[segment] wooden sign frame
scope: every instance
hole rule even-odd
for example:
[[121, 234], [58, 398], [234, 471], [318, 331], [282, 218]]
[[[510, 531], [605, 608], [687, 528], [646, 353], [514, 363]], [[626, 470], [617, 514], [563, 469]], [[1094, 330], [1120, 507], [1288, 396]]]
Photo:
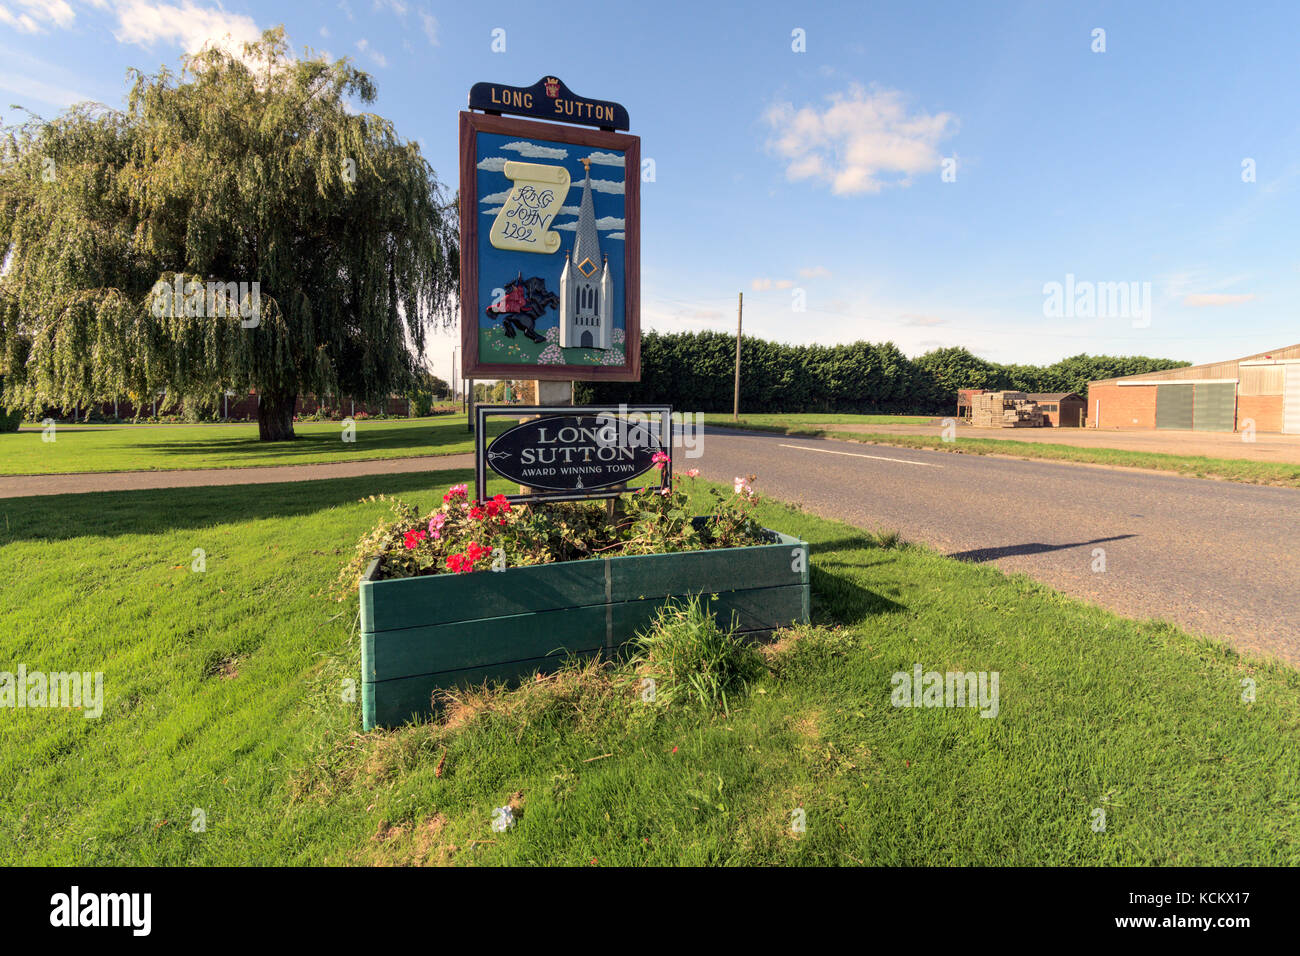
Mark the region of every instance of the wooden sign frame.
[[[640, 262], [639, 233], [640, 137], [628, 134], [463, 111], [459, 115], [460, 157], [460, 250], [461, 334], [464, 378], [569, 381], [640, 381]], [[621, 151], [624, 155], [624, 336], [624, 363], [620, 365], [537, 365], [484, 362], [479, 357], [479, 322], [486, 304], [479, 301], [478, 247], [481, 215], [478, 206], [477, 136], [479, 132], [547, 141], [562, 145]]]

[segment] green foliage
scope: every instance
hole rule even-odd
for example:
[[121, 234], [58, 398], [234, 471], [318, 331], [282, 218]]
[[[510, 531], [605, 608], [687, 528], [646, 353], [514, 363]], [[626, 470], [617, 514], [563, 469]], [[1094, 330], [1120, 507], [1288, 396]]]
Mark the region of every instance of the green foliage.
[[[268, 31], [239, 58], [212, 48], [186, 58], [181, 74], [132, 72], [125, 112], [82, 103], [49, 123], [36, 119], [0, 130], [0, 255], [10, 266], [0, 281], [0, 369], [8, 378], [3, 400], [33, 410], [43, 405], [66, 408], [166, 392], [169, 401], [255, 388], [262, 397], [261, 419], [282, 437], [291, 437], [293, 398], [302, 391], [378, 400], [409, 385], [427, 324], [451, 317], [459, 272], [455, 216], [417, 145], [400, 141], [390, 121], [348, 106], [375, 100], [372, 79], [343, 60], [294, 59], [281, 30]], [[222, 310], [229, 293], [206, 291], [208, 283], [258, 283], [257, 315]], [[193, 292], [168, 308], [159, 290], [176, 277]]]
[[666, 705], [685, 700], [707, 711], [728, 712], [728, 697], [741, 693], [766, 670], [762, 657], [752, 644], [737, 636], [734, 621], [726, 631], [696, 595], [685, 603], [670, 602], [660, 609], [651, 629], [636, 635], [631, 644], [633, 656], [629, 663], [641, 677], [655, 681], [655, 703]]
[[7, 411], [3, 403], [4, 390], [3, 385], [4, 379], [0, 375], [0, 433], [17, 432], [23, 418], [23, 412], [18, 409]]
[[396, 498], [391, 504], [392, 515], [364, 534], [339, 575], [334, 592], [338, 600], [350, 599], [372, 559], [381, 556], [384, 578], [489, 570], [496, 560], [508, 568], [617, 555], [666, 553], [767, 543], [768, 537], [752, 513], [759, 500], [747, 484], [728, 495], [711, 489], [712, 505], [700, 515], [679, 475], [672, 486], [666, 493], [652, 487], [619, 497], [612, 520], [602, 502], [564, 502], [512, 505], [501, 495], [480, 504], [468, 501], [466, 485], [452, 486], [439, 507], [421, 516], [415, 505]]
[[[743, 413], [788, 412], [848, 413], [869, 411], [924, 414], [951, 413], [958, 388], [1011, 389], [1035, 392], [1085, 391], [1088, 381], [1183, 366], [1189, 363], [1142, 357], [1074, 356], [1045, 367], [999, 365], [979, 358], [963, 348], [938, 349], [911, 360], [892, 343], [796, 346], [747, 337], [742, 340], [740, 406]], [[661, 334], [649, 331], [642, 337], [642, 380], [638, 383], [578, 383], [578, 401], [594, 404], [668, 403], [679, 409], [708, 412], [730, 412], [733, 404], [735, 337], [719, 332]]]
[[406, 393], [414, 417], [426, 417], [434, 413], [435, 406], [438, 401], [449, 397], [451, 393], [449, 384], [423, 368], [415, 373], [415, 385]]

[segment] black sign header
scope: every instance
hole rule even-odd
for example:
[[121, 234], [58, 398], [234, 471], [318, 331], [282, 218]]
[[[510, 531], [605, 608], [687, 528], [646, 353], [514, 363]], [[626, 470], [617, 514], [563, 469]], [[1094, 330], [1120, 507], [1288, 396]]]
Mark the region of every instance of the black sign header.
[[553, 121], [592, 126], [610, 130], [628, 130], [630, 126], [627, 110], [618, 103], [577, 96], [557, 77], [548, 75], [529, 88], [482, 82], [474, 84], [469, 94], [469, 109], [501, 114], [512, 114]]

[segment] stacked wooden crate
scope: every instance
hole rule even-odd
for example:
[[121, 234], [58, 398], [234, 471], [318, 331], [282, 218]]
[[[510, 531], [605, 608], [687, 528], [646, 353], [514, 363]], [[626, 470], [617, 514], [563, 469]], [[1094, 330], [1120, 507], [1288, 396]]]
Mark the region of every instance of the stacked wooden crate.
[[1040, 427], [1044, 424], [1042, 412], [1037, 404], [1029, 399], [1026, 393], [1014, 391], [987, 392], [973, 397], [972, 424], [977, 427], [1000, 427], [1004, 428], [1023, 427]]

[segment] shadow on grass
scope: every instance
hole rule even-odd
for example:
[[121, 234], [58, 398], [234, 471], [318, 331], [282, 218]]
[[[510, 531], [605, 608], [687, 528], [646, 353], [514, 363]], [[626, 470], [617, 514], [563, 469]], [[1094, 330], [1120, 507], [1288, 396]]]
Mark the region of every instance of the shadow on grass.
[[882, 593], [863, 586], [858, 580], [873, 567], [892, 563], [898, 559], [891, 550], [881, 547], [877, 539], [866, 533], [810, 543], [810, 552], [815, 562], [809, 571], [813, 601], [813, 623], [850, 625], [872, 616], [906, 610], [905, 606]]
[[174, 530], [270, 518], [303, 516], [379, 494], [402, 495], [423, 508], [432, 508], [450, 484], [473, 481], [473, 469], [448, 469], [284, 483], [213, 486], [40, 496], [0, 500], [0, 545], [21, 540], [61, 541], [86, 535], [105, 536], [165, 533]]

